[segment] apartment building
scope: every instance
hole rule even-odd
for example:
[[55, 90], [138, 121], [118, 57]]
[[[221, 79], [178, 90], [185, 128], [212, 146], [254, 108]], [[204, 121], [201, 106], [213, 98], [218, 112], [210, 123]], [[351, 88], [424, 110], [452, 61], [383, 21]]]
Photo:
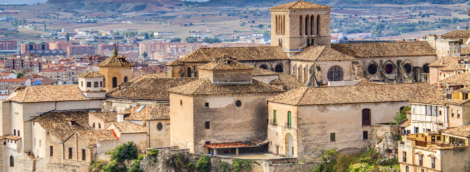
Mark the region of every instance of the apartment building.
[[45, 69], [40, 72], [41, 75], [47, 78], [55, 79], [58, 83], [59, 85], [62, 84], [66, 85], [67, 84], [77, 84], [78, 82], [78, 80], [77, 75], [81, 74], [87, 71], [83, 70], [75, 70], [63, 68], [51, 68], [49, 69]]
[[[109, 51], [112, 52], [115, 48], [116, 47], [112, 44], [101, 44], [99, 45], [98, 46], [98, 50], [97, 54], [104, 55], [105, 51]], [[116, 48], [119, 53], [122, 54], [122, 52], [132, 51], [132, 45], [126, 44], [118, 44]], [[126, 57], [128, 57], [127, 55]]]
[[95, 53], [95, 47], [90, 45], [71, 45], [67, 47], [67, 55], [94, 55]]

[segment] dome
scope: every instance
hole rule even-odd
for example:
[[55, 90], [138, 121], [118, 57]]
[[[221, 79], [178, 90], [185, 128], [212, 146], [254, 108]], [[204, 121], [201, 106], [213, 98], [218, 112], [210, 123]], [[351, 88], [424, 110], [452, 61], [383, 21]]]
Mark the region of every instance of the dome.
[[338, 41], [347, 41], [348, 39], [349, 38], [345, 35], [341, 34], [338, 39]]

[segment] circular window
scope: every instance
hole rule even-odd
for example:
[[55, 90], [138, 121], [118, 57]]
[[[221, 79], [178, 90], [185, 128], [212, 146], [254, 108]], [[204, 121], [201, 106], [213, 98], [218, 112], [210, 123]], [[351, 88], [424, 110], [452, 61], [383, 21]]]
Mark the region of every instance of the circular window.
[[386, 74], [390, 74], [394, 71], [392, 70], [394, 69], [393, 64], [389, 63], [385, 65], [384, 69]]
[[157, 125], [157, 128], [159, 131], [162, 130], [162, 126], [163, 127], [161, 122], [160, 121]]
[[376, 74], [378, 70], [378, 68], [377, 64], [373, 63], [369, 65], [368, 68], [368, 73], [372, 75]]
[[329, 81], [342, 81], [343, 79], [343, 71], [341, 67], [337, 66], [334, 66], [332, 67], [328, 70], [327, 77]]
[[404, 63], [404, 68], [407, 73], [411, 73], [412, 69], [412, 67], [410, 63], [406, 63], [405, 65]]
[[235, 103], [236, 106], [239, 107], [240, 107], [242, 103], [241, 102], [240, 100], [237, 100]]
[[425, 64], [423, 67], [424, 74], [425, 73], [429, 73], [429, 64]]

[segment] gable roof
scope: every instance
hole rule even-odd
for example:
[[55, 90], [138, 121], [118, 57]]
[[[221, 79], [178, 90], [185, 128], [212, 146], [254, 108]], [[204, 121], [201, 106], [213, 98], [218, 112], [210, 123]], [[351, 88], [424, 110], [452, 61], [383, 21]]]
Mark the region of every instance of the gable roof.
[[440, 130], [441, 133], [457, 136], [464, 137], [470, 137], [470, 124], [467, 125], [456, 127], [449, 128]]
[[200, 79], [183, 85], [168, 89], [169, 92], [172, 93], [186, 95], [223, 95], [246, 94], [277, 94], [285, 91], [279, 88], [253, 79], [252, 83], [246, 84], [214, 84], [208, 79], [202, 78]]
[[298, 0], [300, 1], [291, 2], [291, 3], [284, 4], [270, 8], [271, 9], [328, 9], [332, 8], [330, 6], [326, 6], [309, 2], [302, 1]]
[[268, 101], [278, 103], [293, 105], [313, 105], [336, 104], [365, 103], [392, 102], [408, 101], [415, 95], [430, 89], [429, 84], [385, 84], [381, 85], [348, 86], [328, 87], [303, 87], [288, 91], [282, 94], [269, 98]]
[[443, 67], [438, 70], [453, 70], [458, 68], [459, 66], [459, 59], [456, 57], [450, 56], [441, 57], [443, 58], [444, 61], [442, 61], [442, 59], [440, 59], [428, 65], [431, 67]]
[[293, 57], [292, 59], [296, 60], [317, 61], [344, 61], [357, 60], [357, 59], [349, 55], [344, 54], [331, 48], [324, 46], [311, 46], [309, 47]]
[[428, 42], [424, 41], [413, 41], [409, 42], [382, 42], [360, 43], [350, 43], [332, 44], [331, 48], [343, 53], [357, 58], [378, 57], [392, 57], [415, 56], [436, 56], [436, 52], [433, 48]]
[[105, 122], [117, 122], [117, 112], [91, 112], [88, 114], [93, 115], [98, 118], [104, 121]]
[[75, 133], [86, 142], [88, 146], [95, 145], [96, 145], [98, 141], [103, 141], [116, 140], [118, 139], [114, 132], [110, 130], [88, 130], [84, 131], [82, 130], [80, 131], [76, 131]]
[[452, 31], [447, 33], [441, 36], [444, 36], [446, 38], [469, 38], [470, 36], [470, 30], [454, 30]]
[[[151, 105], [143, 105], [131, 108], [125, 112], [123, 113], [126, 114], [131, 114], [124, 119], [132, 121], [137, 120], [139, 121], [150, 120], [166, 119], [164, 120], [170, 119], [169, 112], [169, 106], [166, 106], [162, 104], [155, 104]], [[140, 111], [137, 110], [141, 109], [140, 110]], [[144, 106], [143, 108], [141, 107]]]
[[89, 100], [82, 93], [79, 89], [78, 85], [41, 85], [37, 86], [18, 87], [7, 99], [8, 100], [18, 102], [39, 102], [60, 101], [72, 101]]
[[109, 129], [111, 125], [114, 125], [117, 130], [119, 130], [120, 133], [139, 133], [146, 132], [146, 128], [143, 126], [132, 123], [132, 122], [125, 121], [123, 122], [116, 122], [109, 125], [107, 129]]
[[180, 65], [186, 62], [202, 62], [206, 63], [210, 62], [215, 58], [219, 57], [223, 55], [228, 55], [239, 62], [244, 61], [267, 60], [287, 60], [289, 59], [280, 46], [257, 46], [255, 47], [222, 47], [204, 48], [200, 48], [186, 56], [178, 60], [175, 60], [167, 64], [168, 66], [175, 65]]
[[[88, 123], [88, 110], [78, 110], [76, 111], [57, 111], [49, 112], [37, 117], [33, 118], [31, 121], [36, 123], [40, 125], [44, 129], [57, 137], [61, 140], [63, 140], [67, 137], [72, 134], [76, 131], [85, 130], [93, 130]], [[67, 121], [75, 121], [75, 125], [71, 126]]]
[[428, 104], [437, 105], [443, 105], [445, 104], [447, 100], [446, 96], [443, 92], [442, 89], [436, 88], [438, 87], [433, 87], [431, 86], [433, 89], [424, 90], [419, 93], [421, 94], [416, 94], [418, 95], [412, 97], [409, 102], [412, 103]]
[[470, 73], [460, 73], [462, 74], [457, 74], [449, 77], [438, 82], [441, 83], [446, 83], [452, 85], [469, 85], [470, 83]]
[[222, 71], [231, 70], [250, 70], [254, 68], [238, 62], [232, 58], [227, 55], [223, 55], [219, 57], [214, 59], [213, 61], [204, 65], [197, 67], [197, 68], [201, 70], [217, 71], [224, 70]]
[[108, 96], [112, 98], [135, 99], [159, 100], [169, 100], [169, 93], [167, 90], [170, 88], [182, 85], [197, 80], [197, 78], [163, 78], [148, 76], [142, 76], [127, 87], [120, 90], [118, 89], [108, 93]]

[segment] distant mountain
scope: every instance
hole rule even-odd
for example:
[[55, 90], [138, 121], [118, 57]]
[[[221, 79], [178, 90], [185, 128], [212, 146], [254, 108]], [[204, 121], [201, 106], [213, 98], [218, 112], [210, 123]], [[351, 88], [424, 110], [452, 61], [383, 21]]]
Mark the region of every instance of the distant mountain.
[[20, 0], [22, 1], [14, 0], [0, 0], [0, 4], [3, 3], [14, 3], [29, 4], [44, 3], [48, 0]]

